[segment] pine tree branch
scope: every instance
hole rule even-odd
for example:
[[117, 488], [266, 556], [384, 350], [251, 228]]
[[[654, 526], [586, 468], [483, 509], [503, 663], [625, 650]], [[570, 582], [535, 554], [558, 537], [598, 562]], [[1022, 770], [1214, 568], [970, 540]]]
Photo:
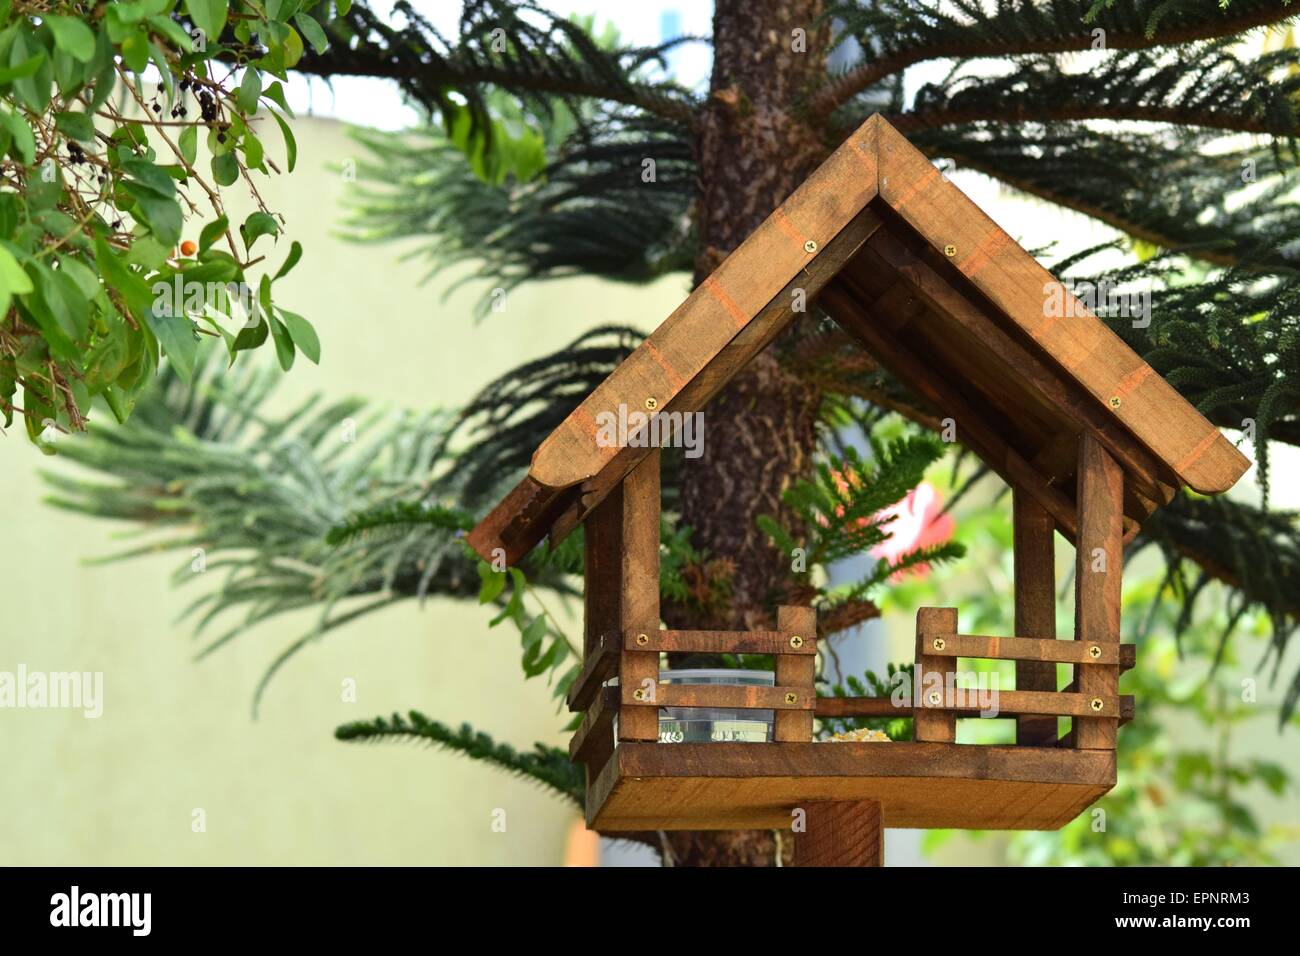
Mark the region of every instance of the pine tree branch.
[[[938, 14], [939, 4], [896, 7], [869, 2], [831, 5], [825, 16], [843, 18], [849, 25], [846, 35], [872, 32], [887, 36], [888, 16], [906, 17], [897, 23], [914, 27], [916, 31], [891, 44], [883, 55], [869, 55], [863, 62], [828, 83], [810, 98], [807, 111], [816, 126], [855, 96], [917, 63], [938, 59], [1001, 58], [1034, 54], [1057, 54], [1094, 49], [1093, 28], [1105, 30], [1105, 48], [1111, 50], [1151, 49], [1237, 36], [1260, 27], [1283, 23], [1300, 15], [1300, 9], [1279, 2], [1235, 3], [1224, 12], [1216, 0], [1202, 0], [1201, 10], [1179, 9], [1171, 17], [1173, 25], [1152, 31], [1149, 19], [1132, 9], [1118, 13], [1108, 10], [1095, 18], [1087, 17], [1092, 0], [1077, 0], [1073, 17], [1055, 8], [1067, 5], [1053, 4], [1052, 14], [1010, 5], [999, 5], [997, 12], [962, 22]], [[1156, 3], [1142, 4], [1154, 14]], [[1061, 27], [1072, 23], [1075, 33]]]
[[1034, 122], [1040, 123], [1095, 120], [1106, 120], [1122, 122], [1149, 122], [1253, 134], [1290, 136], [1300, 133], [1300, 124], [1278, 129], [1276, 124], [1267, 120], [1209, 110], [1137, 106], [1111, 107], [1100, 104], [1078, 103], [1056, 103], [1005, 109], [987, 107], [982, 109], [950, 110], [938, 109], [887, 115], [887, 119], [902, 133], [977, 122], [1016, 124]]

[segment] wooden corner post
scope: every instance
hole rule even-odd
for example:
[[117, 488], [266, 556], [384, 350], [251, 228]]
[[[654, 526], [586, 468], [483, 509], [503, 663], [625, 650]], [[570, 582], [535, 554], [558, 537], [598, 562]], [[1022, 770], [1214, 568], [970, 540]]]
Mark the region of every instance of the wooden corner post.
[[[621, 630], [649, 634], [659, 631], [660, 613], [660, 453], [656, 448], [633, 468], [621, 483], [622, 505], [622, 535], [620, 616]], [[619, 660], [620, 705], [618, 739], [626, 741], [654, 741], [658, 739], [658, 703], [659, 654], [657, 650], [645, 651], [623, 650]]]
[[[1077, 500], [1078, 528], [1076, 547], [1076, 639], [1098, 649], [1097, 657], [1120, 642], [1123, 541], [1123, 474], [1118, 464], [1090, 432], [1083, 433], [1079, 450]], [[1088, 697], [1096, 717], [1073, 717], [1076, 749], [1115, 749], [1119, 713], [1105, 713], [1105, 700], [1118, 700], [1118, 647], [1114, 647], [1115, 664], [1090, 664], [1075, 666], [1077, 692]]]
[[957, 660], [953, 657], [937, 656], [931, 652], [944, 649], [942, 645], [936, 648], [935, 642], [952, 640], [957, 635], [958, 615], [956, 608], [923, 608], [917, 611], [915, 665], [913, 678], [914, 740], [920, 742], [955, 742], [955, 725], [956, 715], [948, 690], [956, 685], [952, 673]]
[[805, 808], [804, 831], [795, 833], [794, 865], [798, 867], [877, 867], [883, 865], [883, 839], [881, 805], [875, 801], [813, 803]]
[[[1018, 488], [1013, 490], [1014, 618], [1014, 635], [1031, 638], [1052, 639], [1056, 638], [1056, 620], [1054, 546], [1055, 520], [1031, 495]], [[1015, 665], [1015, 691], [1040, 691], [1053, 692], [1057, 690], [1056, 663], [1049, 661], [1016, 660]], [[1055, 746], [1058, 738], [1056, 716], [1023, 716], [1016, 717], [1016, 741], [1018, 745]]]
[[[809, 698], [815, 698], [815, 657], [811, 654], [779, 654], [775, 654], [775, 684], [779, 687], [797, 687], [799, 694], [807, 694]], [[817, 638], [817, 613], [814, 607], [779, 606], [778, 611], [777, 626], [782, 635], [789, 634], [788, 641], [797, 642], [792, 648], [808, 648], [813, 646]], [[774, 721], [774, 740], [778, 742], [808, 742], [812, 740], [814, 712], [811, 708], [796, 710], [776, 710]]]

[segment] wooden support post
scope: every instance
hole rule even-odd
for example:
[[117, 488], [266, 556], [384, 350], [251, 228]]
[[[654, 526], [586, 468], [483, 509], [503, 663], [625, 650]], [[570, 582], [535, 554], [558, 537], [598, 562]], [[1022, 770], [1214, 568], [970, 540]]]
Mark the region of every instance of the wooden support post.
[[955, 728], [956, 716], [954, 710], [930, 709], [948, 705], [947, 688], [955, 682], [949, 676], [955, 669], [955, 659], [948, 657], [933, 656], [930, 652], [936, 639], [944, 639], [957, 633], [958, 616], [956, 608], [920, 608], [917, 613], [916, 632], [916, 646], [913, 695], [914, 701], [914, 739], [919, 742], [955, 742]]
[[[808, 654], [778, 654], [775, 658], [775, 682], [777, 686], [797, 687], [811, 698], [815, 698], [815, 656]], [[815, 608], [807, 607], [779, 606], [777, 629], [782, 632], [793, 632], [788, 640], [798, 640], [800, 649], [813, 645], [817, 637], [817, 616]], [[779, 710], [775, 712], [774, 739], [778, 741], [808, 742], [812, 740], [813, 728], [813, 710]]]
[[[657, 631], [660, 623], [659, 589], [660, 509], [660, 452], [656, 449], [645, 457], [627, 476], [621, 484], [621, 586], [620, 617], [622, 630]], [[657, 651], [625, 651], [620, 654], [619, 675], [621, 687], [643, 693], [639, 703], [630, 705], [625, 701], [619, 708], [619, 739], [627, 741], [654, 741], [658, 739], [658, 708], [656, 701], [659, 673], [659, 655]]]
[[[1115, 460], [1091, 434], [1085, 431], [1080, 442], [1077, 497], [1078, 532], [1076, 560], [1076, 640], [1100, 647], [1120, 642], [1123, 530], [1122, 526], [1123, 474]], [[1099, 717], [1074, 718], [1074, 745], [1079, 749], [1115, 749], [1119, 713], [1107, 713], [1103, 704]], [[1119, 665], [1076, 666], [1076, 681], [1078, 692], [1098, 702], [1118, 696]]]
[[[1033, 497], [1016, 488], [1013, 492], [1013, 522], [1015, 635], [1032, 638], [1049, 639], [1056, 637], [1055, 615], [1054, 520]], [[1054, 662], [1017, 660], [1015, 666], [1015, 691], [1057, 691], [1056, 666]], [[1055, 746], [1057, 739], [1057, 721], [1055, 717], [1021, 716], [1016, 720], [1016, 743], [1022, 745]]]
[[883, 841], [881, 807], [877, 801], [811, 803], [805, 808], [804, 831], [795, 833], [794, 865], [800, 867], [883, 866]]

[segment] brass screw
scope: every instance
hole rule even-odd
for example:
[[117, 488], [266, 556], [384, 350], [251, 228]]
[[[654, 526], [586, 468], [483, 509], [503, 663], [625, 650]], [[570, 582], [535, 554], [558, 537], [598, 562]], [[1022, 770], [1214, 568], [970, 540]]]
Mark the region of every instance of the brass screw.
[[653, 397], [649, 397], [645, 399], [645, 407], [649, 410], [653, 410], [657, 408], [657, 399]]
[[798, 699], [797, 694], [793, 693], [787, 693], [784, 698], [787, 705], [793, 705], [797, 703]]
[[1096, 645], [1089, 646], [1088, 655], [1095, 660], [1101, 657], [1102, 653], [1101, 648]]
[[643, 688], [638, 688], [634, 690], [633, 694], [634, 700], [641, 701], [645, 699], [645, 692]]
[[945, 640], [942, 638], [935, 638], [933, 642], [933, 646], [936, 651], [941, 651], [945, 648], [946, 644]]
[[1096, 697], [1091, 700], [1090, 704], [1091, 708], [1094, 712], [1098, 712], [1102, 711], [1104, 707], [1104, 703], [1102, 699], [1098, 697]]
[[1118, 396], [1112, 396], [1109, 400], [1109, 405], [1114, 409], [1119, 409], [1122, 404], [1122, 399]]
[[928, 703], [933, 706], [937, 706], [942, 702], [942, 698], [940, 692], [936, 691], [931, 691], [927, 698]]
[[804, 247], [806, 253], [814, 253], [818, 250], [818, 245], [816, 241], [810, 239], [805, 242]]
[[954, 257], [957, 252], [957, 247], [953, 244], [947, 244], [944, 248], [944, 252], [947, 257]]
[[793, 635], [789, 641], [791, 647], [795, 648], [799, 648], [803, 646], [804, 642], [803, 638], [798, 635]]
[[643, 633], [637, 635], [636, 639], [636, 643], [640, 646], [646, 645], [649, 641], [648, 635]]

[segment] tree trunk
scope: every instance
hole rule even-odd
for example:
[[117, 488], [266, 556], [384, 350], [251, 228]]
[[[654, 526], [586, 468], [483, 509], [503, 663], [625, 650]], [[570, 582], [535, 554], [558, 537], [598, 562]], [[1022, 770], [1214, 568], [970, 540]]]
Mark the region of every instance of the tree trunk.
[[[820, 133], [803, 122], [796, 108], [805, 91], [825, 76], [828, 29], [817, 25], [823, 0], [716, 0], [713, 28], [714, 60], [710, 94], [697, 135], [699, 182], [696, 213], [702, 242], [694, 279], [700, 282], [796, 188], [825, 155]], [[772, 625], [773, 608], [791, 583], [791, 557], [773, 549], [754, 521], [760, 514], [770, 514], [790, 525], [790, 517], [780, 497], [795, 477], [809, 473], [816, 442], [814, 427], [821, 396], [818, 389], [782, 367], [774, 349], [767, 349], [742, 370], [705, 410], [705, 454], [684, 462], [681, 474], [681, 513], [696, 546], [733, 563], [732, 598], [726, 620], [701, 620], [682, 613], [672, 626], [746, 629]], [[773, 865], [777, 851], [775, 835], [764, 832], [666, 834], [677, 865]]]

